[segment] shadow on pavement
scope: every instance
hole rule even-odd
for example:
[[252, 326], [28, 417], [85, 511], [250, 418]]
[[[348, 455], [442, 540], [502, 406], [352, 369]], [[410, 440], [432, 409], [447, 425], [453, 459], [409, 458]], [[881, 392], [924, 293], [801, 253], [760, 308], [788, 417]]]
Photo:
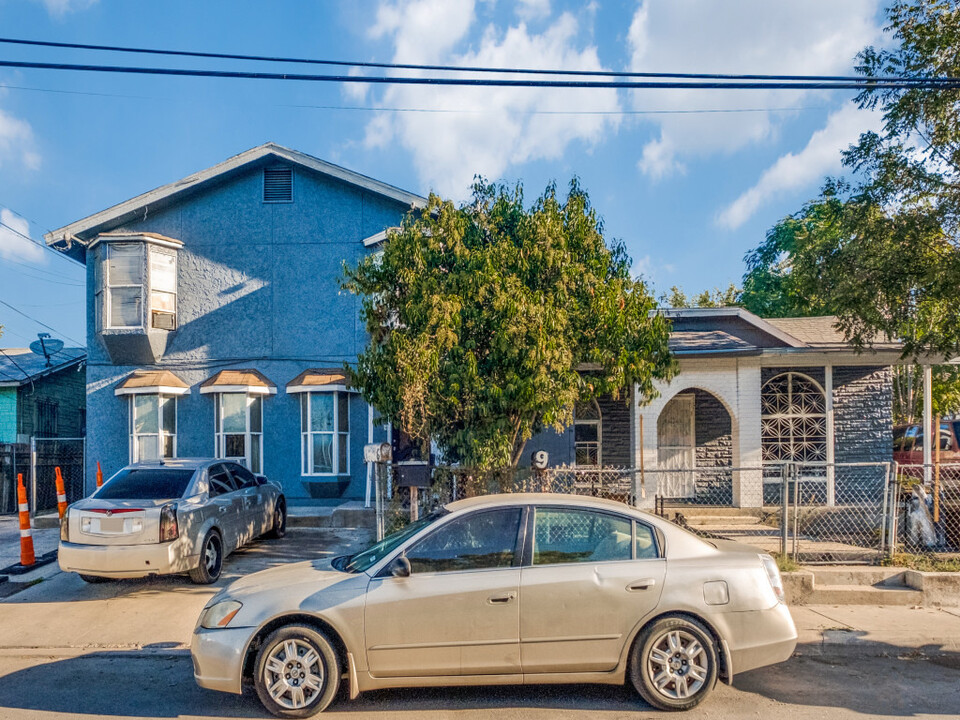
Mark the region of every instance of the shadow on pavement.
[[93, 601], [122, 597], [145, 597], [168, 593], [184, 595], [208, 596], [242, 576], [281, 565], [307, 560], [327, 559], [362, 549], [372, 543], [372, 535], [369, 531], [355, 529], [291, 528], [286, 537], [278, 540], [258, 539], [230, 554], [224, 561], [222, 574], [218, 582], [210, 585], [194, 585], [186, 575], [153, 576], [135, 579], [113, 580], [97, 584], [87, 584], [74, 573], [61, 573], [32, 587], [22, 590], [4, 601], [9, 604], [29, 603]]

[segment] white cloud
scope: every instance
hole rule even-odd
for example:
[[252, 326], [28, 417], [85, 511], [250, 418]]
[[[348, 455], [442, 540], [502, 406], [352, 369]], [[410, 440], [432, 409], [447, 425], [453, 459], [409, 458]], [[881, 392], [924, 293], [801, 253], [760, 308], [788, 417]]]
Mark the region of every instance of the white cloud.
[[39, 168], [40, 162], [40, 155], [34, 150], [33, 133], [29, 123], [0, 110], [0, 168], [11, 160], [20, 162], [28, 169], [35, 170]]
[[45, 260], [43, 248], [29, 239], [29, 223], [6, 209], [0, 209], [0, 256], [10, 259], [17, 259], [36, 262]]
[[545, 18], [549, 16], [551, 12], [551, 5], [550, 0], [518, 0], [516, 7], [516, 12], [518, 16], [527, 21]]
[[[571, 142], [597, 144], [620, 122], [617, 115], [549, 114], [566, 110], [613, 112], [621, 107], [615, 90], [577, 90], [533, 88], [394, 86], [384, 91], [378, 104], [382, 107], [426, 108], [436, 112], [380, 114], [367, 124], [365, 142], [368, 147], [384, 147], [397, 142], [410, 152], [421, 180], [445, 196], [465, 197], [475, 173], [494, 179], [501, 177], [509, 167], [533, 160], [561, 158]], [[602, 70], [596, 47], [578, 43], [581, 29], [577, 17], [566, 12], [549, 23], [541, 33], [531, 33], [524, 22], [505, 30], [491, 25], [484, 29], [468, 51], [456, 52], [469, 39], [475, 16], [473, 0], [409, 0], [382, 5], [371, 33], [377, 38], [390, 37], [395, 44], [394, 62], [509, 67], [544, 67], [587, 70]], [[548, 114], [531, 114], [534, 109]]]
[[36, 0], [43, 4], [50, 15], [57, 18], [61, 18], [72, 12], [84, 10], [97, 3], [99, 0]]
[[840, 151], [856, 141], [861, 132], [880, 129], [881, 120], [878, 113], [858, 109], [853, 103], [848, 103], [829, 117], [825, 126], [813, 134], [804, 148], [798, 153], [788, 153], [782, 156], [762, 174], [757, 183], [721, 212], [717, 218], [717, 224], [730, 229], [736, 229], [750, 219], [764, 202], [782, 193], [802, 188], [816, 182], [826, 174], [839, 170], [841, 166]]
[[[740, 0], [731, 3], [712, 0], [672, 0], [668, 2], [641, 1], [632, 20], [628, 35], [631, 70], [636, 71], [835, 75], [852, 73], [853, 58], [864, 46], [882, 41], [882, 31], [877, 22], [878, 0], [806, 0], [802, 2], [771, 2], [767, 0]], [[655, 116], [660, 135], [645, 147], [638, 168], [655, 179], [685, 167], [682, 159], [732, 152], [775, 137], [785, 113], [757, 112], [747, 113], [678, 114]], [[636, 90], [631, 96], [636, 110], [675, 110], [754, 108], [767, 109], [825, 104], [829, 96], [825, 92], [780, 90]]]

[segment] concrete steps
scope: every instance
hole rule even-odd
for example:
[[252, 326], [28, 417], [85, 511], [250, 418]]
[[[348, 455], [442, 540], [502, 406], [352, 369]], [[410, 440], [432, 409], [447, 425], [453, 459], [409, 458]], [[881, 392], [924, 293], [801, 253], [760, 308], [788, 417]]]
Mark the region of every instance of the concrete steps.
[[862, 605], [915, 606], [924, 604], [924, 591], [909, 586], [904, 582], [905, 572], [902, 568], [854, 567], [847, 566], [806, 568], [796, 572], [782, 574], [789, 604], [800, 605]]

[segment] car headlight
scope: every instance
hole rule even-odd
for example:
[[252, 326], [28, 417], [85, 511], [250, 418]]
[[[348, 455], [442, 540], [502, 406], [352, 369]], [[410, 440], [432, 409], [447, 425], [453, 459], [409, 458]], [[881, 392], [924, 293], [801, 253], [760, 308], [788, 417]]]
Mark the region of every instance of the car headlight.
[[201, 628], [210, 629], [225, 628], [236, 615], [243, 605], [241, 603], [233, 600], [226, 600], [215, 604], [204, 610], [200, 622]]

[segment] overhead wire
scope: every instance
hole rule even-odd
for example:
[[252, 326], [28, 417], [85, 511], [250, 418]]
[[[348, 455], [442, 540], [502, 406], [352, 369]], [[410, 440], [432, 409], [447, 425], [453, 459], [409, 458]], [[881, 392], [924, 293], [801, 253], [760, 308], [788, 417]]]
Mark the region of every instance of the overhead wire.
[[[736, 80], [855, 81], [900, 81], [919, 82], [925, 78], [905, 78], [901, 76], [886, 76], [872, 77], [841, 75], [791, 75], [659, 72], [522, 68], [428, 64], [394, 63], [321, 59], [179, 50], [51, 41], [0, 37], [0, 43], [31, 46], [182, 57], [187, 57], [295, 64], [305, 64], [326, 66], [376, 69], [509, 74], [524, 74], [592, 77], [652, 78]], [[943, 78], [959, 83], [960, 78]]]
[[43, 327], [56, 333], [62, 337], [81, 346], [86, 344], [78, 340], [35, 318], [20, 310], [4, 300], [0, 300], [0, 303], [10, 309], [22, 316]]

